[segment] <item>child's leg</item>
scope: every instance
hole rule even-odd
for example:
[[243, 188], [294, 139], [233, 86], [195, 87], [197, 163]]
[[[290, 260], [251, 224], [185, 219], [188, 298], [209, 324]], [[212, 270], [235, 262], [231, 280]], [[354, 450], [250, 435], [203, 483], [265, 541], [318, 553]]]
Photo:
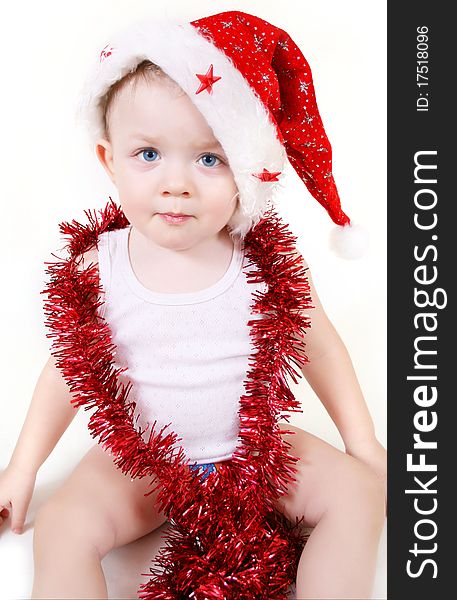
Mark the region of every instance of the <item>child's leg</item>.
[[295, 435], [285, 435], [284, 439], [292, 444], [291, 454], [300, 458], [297, 464], [296, 482], [289, 487], [288, 494], [280, 499], [278, 508], [295, 523], [295, 516], [302, 517], [307, 525], [314, 527], [300, 560], [297, 576], [297, 598], [303, 599], [334, 598], [371, 599], [379, 540], [385, 518], [385, 503], [383, 486], [370, 469], [359, 461], [312, 435], [289, 424], [282, 428], [296, 431]]
[[165, 517], [154, 508], [155, 493], [144, 498], [150, 478], [132, 480], [118, 469], [108, 454], [97, 443], [84, 457], [65, 483], [40, 509], [35, 520], [34, 547], [35, 574], [32, 598], [78, 598], [107, 599], [107, 589], [101, 565], [102, 558], [113, 548], [124, 545], [141, 537], [163, 524]]

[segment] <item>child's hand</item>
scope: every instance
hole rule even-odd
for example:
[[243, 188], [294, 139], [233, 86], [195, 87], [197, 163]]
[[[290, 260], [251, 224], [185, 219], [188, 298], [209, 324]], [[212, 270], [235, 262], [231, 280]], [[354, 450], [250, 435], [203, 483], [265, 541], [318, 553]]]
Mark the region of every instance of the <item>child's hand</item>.
[[36, 477], [36, 473], [23, 470], [16, 465], [10, 464], [0, 475], [0, 527], [12, 511], [12, 517], [11, 528], [14, 533], [22, 533], [25, 520], [28, 508], [34, 489]]
[[346, 448], [346, 452], [350, 455], [358, 459], [370, 467], [374, 471], [378, 478], [382, 481], [384, 488], [387, 507], [387, 454], [386, 450], [378, 440], [374, 437]]

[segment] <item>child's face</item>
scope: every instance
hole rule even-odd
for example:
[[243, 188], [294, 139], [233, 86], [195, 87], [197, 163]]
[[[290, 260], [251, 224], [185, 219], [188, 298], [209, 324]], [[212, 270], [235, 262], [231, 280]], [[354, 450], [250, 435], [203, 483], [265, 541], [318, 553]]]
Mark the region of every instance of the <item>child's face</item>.
[[[187, 96], [178, 87], [162, 81], [147, 83], [140, 79], [135, 90], [124, 88], [114, 102], [109, 119], [111, 143], [106, 140], [99, 140], [96, 148], [98, 156], [118, 190], [121, 205], [130, 223], [149, 239], [161, 246], [176, 250], [189, 248], [201, 241], [216, 236], [226, 226], [237, 206], [237, 188], [225, 154], [206, 121]], [[178, 224], [169, 224], [160, 214], [165, 212], [186, 214], [192, 216]]]

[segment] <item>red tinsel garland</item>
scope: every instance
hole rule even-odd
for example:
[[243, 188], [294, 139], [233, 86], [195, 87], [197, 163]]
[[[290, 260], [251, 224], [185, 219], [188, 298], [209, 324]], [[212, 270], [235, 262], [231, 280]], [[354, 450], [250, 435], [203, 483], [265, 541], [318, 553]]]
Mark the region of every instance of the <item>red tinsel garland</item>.
[[192, 598], [196, 600], [274, 599], [285, 600], [288, 588], [295, 579], [298, 560], [306, 539], [297, 523], [293, 525], [274, 509], [274, 504], [294, 479], [296, 457], [288, 455], [289, 444], [282, 439], [278, 421], [292, 411], [300, 411], [299, 404], [287, 385], [286, 373], [296, 382], [303, 375], [293, 367], [307, 362], [302, 339], [310, 323], [304, 312], [311, 307], [306, 271], [295, 249], [295, 238], [272, 209], [245, 237], [246, 258], [259, 270], [246, 273], [248, 282], [266, 281], [267, 292], [253, 294], [252, 313], [263, 313], [264, 318], [249, 320], [251, 338], [256, 351], [250, 357], [251, 368], [244, 384], [246, 392], [240, 399], [240, 442], [231, 460], [221, 464], [219, 469], [203, 480], [191, 473], [182, 447], [178, 447], [176, 434], [159, 430], [152, 424], [146, 441], [134, 415], [136, 406], [128, 397], [132, 385], [119, 382], [119, 375], [127, 369], [114, 368], [114, 346], [108, 323], [97, 314], [101, 289], [97, 263], [81, 268], [82, 254], [97, 245], [98, 236], [105, 231], [127, 227], [129, 223], [122, 210], [110, 199], [105, 208], [97, 212], [84, 211], [90, 223], [65, 222], [60, 225], [61, 234], [68, 236], [66, 247], [69, 257], [47, 264], [48, 282], [44, 290], [47, 337], [54, 338], [51, 351], [72, 393], [72, 405], [94, 410], [88, 424], [91, 435], [110, 452], [116, 465], [130, 478], [153, 476], [154, 485], [149, 494], [158, 489], [157, 507], [166, 514], [171, 526], [166, 535], [166, 543], [150, 569], [151, 578], [137, 590], [139, 597], [147, 600]]

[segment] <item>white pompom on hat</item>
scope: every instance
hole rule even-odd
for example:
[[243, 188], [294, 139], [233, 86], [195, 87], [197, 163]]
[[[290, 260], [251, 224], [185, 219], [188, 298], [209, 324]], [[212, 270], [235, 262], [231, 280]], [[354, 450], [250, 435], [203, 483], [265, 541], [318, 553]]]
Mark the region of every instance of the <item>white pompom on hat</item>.
[[364, 228], [356, 224], [348, 224], [346, 225], [332, 228], [329, 237], [330, 248], [339, 256], [346, 259], [356, 259], [365, 255], [369, 244], [368, 234]]
[[255, 16], [238, 11], [228, 11], [187, 23], [143, 19], [117, 34], [101, 51], [94, 62], [93, 71], [84, 88], [79, 109], [94, 141], [105, 134], [104, 130], [102, 101], [112, 85], [134, 70], [143, 61], [148, 60], [157, 65], [184, 90], [206, 120], [224, 149], [239, 192], [239, 213], [233, 231], [243, 237], [257, 223], [271, 206], [288, 159], [312, 195], [325, 209], [333, 221], [338, 225], [345, 242], [338, 242], [333, 246], [341, 256], [355, 256], [356, 252], [348, 250], [351, 237], [355, 237], [353, 244], [360, 254], [362, 248], [360, 227], [351, 226], [349, 217], [343, 212], [332, 172], [332, 151], [318, 111], [310, 67], [299, 48], [286, 32]]

